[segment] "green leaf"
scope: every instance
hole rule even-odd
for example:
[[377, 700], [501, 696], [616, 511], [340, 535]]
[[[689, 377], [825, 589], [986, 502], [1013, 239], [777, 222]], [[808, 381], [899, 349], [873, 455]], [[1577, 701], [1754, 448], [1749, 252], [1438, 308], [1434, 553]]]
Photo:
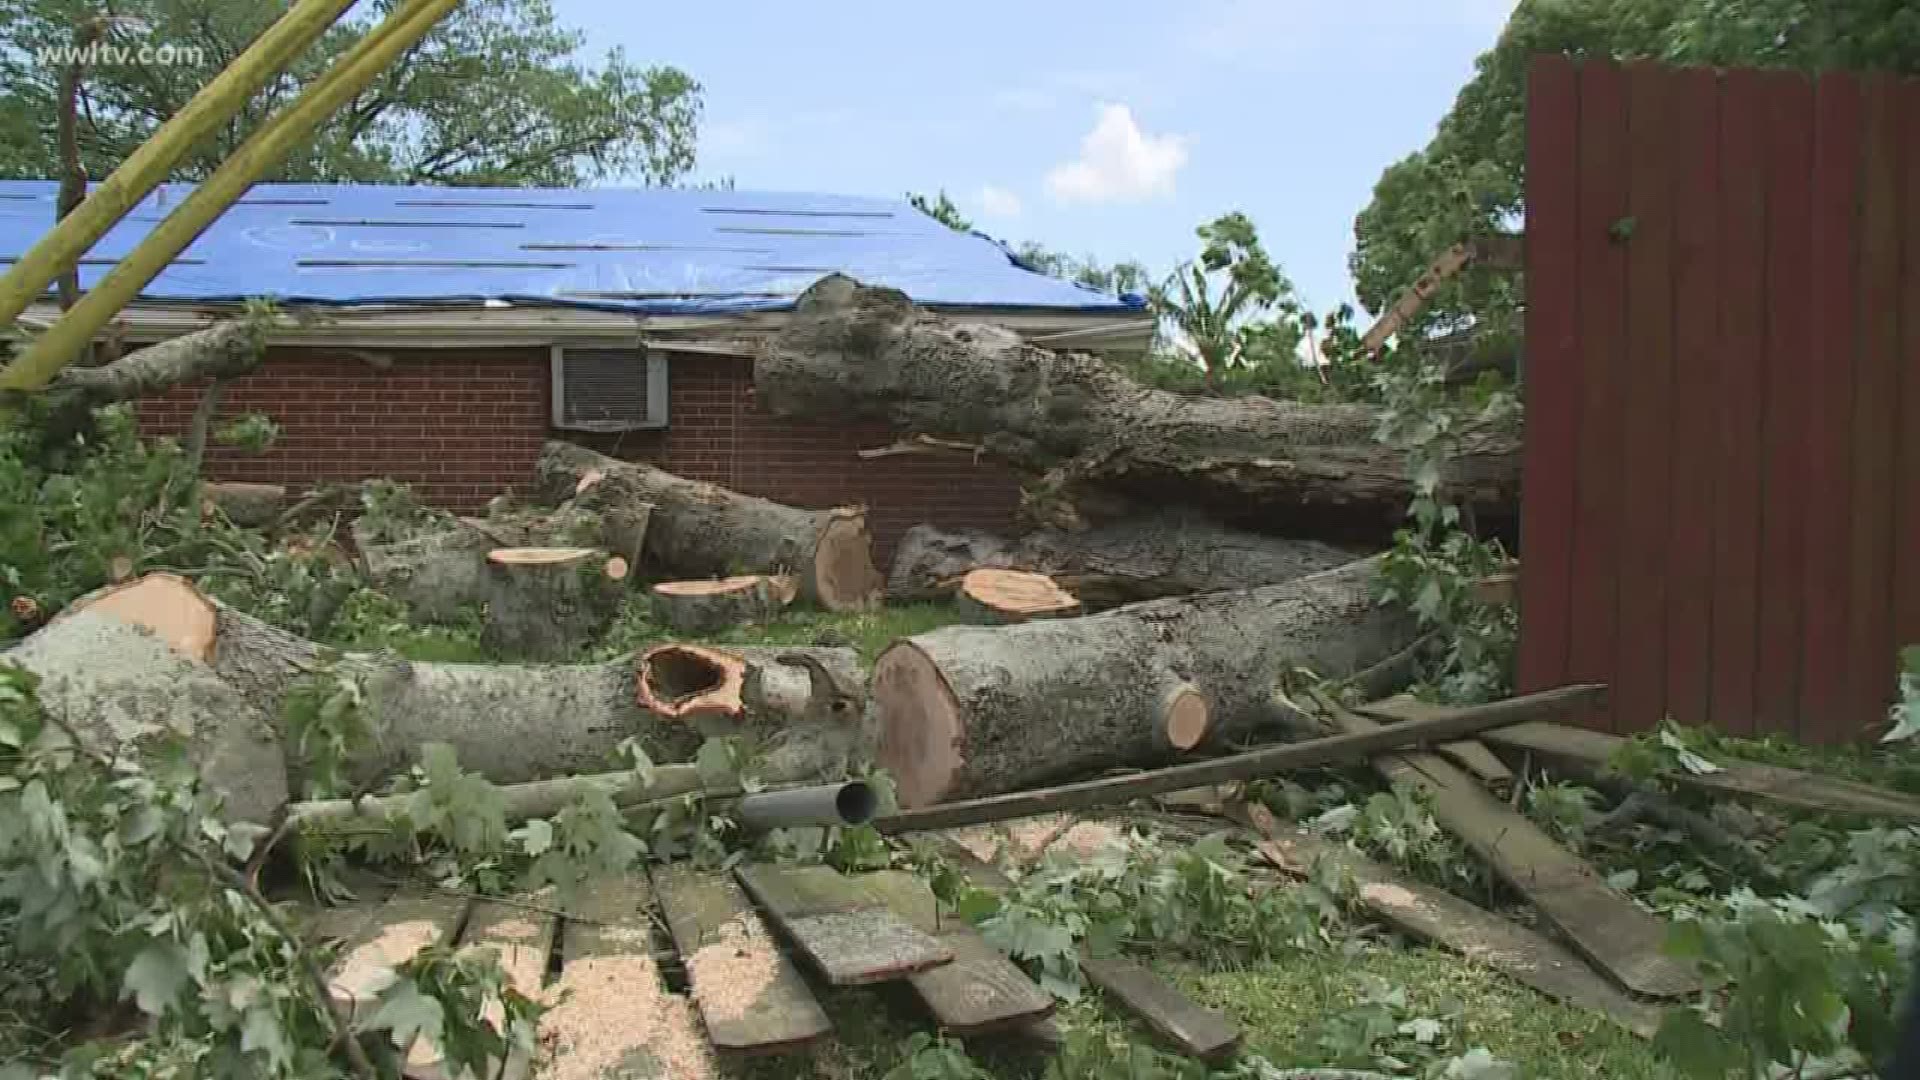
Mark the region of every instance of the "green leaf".
[[437, 1046], [441, 1039], [444, 1021], [444, 1010], [439, 1001], [422, 993], [414, 980], [405, 979], [394, 982], [382, 993], [379, 1007], [368, 1021], [367, 1030], [389, 1030], [394, 1047], [404, 1052], [421, 1036]]
[[530, 819], [515, 834], [527, 855], [531, 857], [538, 857], [550, 849], [553, 842], [553, 828], [551, 823], [544, 819]]
[[730, 785], [734, 780], [734, 758], [729, 746], [723, 739], [708, 739], [698, 750], [695, 761], [697, 771], [703, 785], [709, 788], [720, 788]]
[[1698, 1012], [1686, 1007], [1668, 1011], [1654, 1037], [1654, 1047], [1683, 1073], [1704, 1080], [1722, 1078], [1729, 1072], [1742, 1066], [1743, 1056], [1740, 1046], [1724, 1034], [1707, 1023]]
[[190, 977], [186, 953], [177, 943], [156, 940], [140, 952], [129, 965], [123, 977], [121, 999], [132, 996], [141, 1011], [152, 1016], [161, 1016], [180, 994]]

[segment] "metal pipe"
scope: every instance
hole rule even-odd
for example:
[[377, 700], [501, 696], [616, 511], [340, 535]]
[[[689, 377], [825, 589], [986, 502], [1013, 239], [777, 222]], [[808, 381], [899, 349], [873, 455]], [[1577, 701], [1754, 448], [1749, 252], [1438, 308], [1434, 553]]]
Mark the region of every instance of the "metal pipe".
[[731, 814], [743, 828], [755, 831], [794, 827], [859, 825], [871, 820], [877, 809], [877, 795], [868, 783], [856, 780], [837, 784], [766, 791], [740, 797]]

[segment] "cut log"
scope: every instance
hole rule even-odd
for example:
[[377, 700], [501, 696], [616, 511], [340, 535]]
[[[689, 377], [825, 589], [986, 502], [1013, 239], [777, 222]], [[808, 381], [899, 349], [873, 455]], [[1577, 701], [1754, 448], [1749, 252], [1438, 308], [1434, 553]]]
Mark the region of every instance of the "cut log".
[[573, 444], [555, 441], [547, 443], [537, 465], [537, 488], [550, 499], [576, 498], [581, 505], [611, 516], [633, 506], [651, 505], [651, 519], [645, 534], [643, 564], [652, 576], [717, 577], [745, 573], [794, 575], [802, 597], [831, 611], [865, 610], [877, 602], [883, 583], [873, 563], [865, 511], [855, 507], [813, 510], [795, 508], [671, 474], [644, 464], [617, 460]]
[[763, 575], [744, 575], [717, 579], [660, 582], [652, 587], [652, 606], [657, 620], [675, 631], [686, 634], [706, 634], [731, 627], [765, 623], [775, 617], [792, 595], [777, 579]]
[[206, 482], [201, 487], [202, 498], [224, 513], [234, 524], [248, 528], [265, 528], [277, 521], [285, 506], [287, 492], [283, 485], [276, 484], [233, 482]]
[[889, 575], [887, 593], [894, 600], [943, 599], [953, 595], [955, 583], [973, 568], [1021, 569], [1046, 575], [1092, 610], [1148, 599], [1251, 588], [1286, 582], [1349, 562], [1363, 554], [1316, 541], [1265, 536], [1226, 528], [1198, 515], [1163, 513], [1129, 518], [1077, 532], [1043, 528], [1009, 542], [984, 533], [948, 533], [928, 525], [914, 526], [900, 540]]
[[[747, 668], [775, 668], [740, 719], [708, 715], [696, 723], [659, 717], [638, 702], [639, 673], [634, 657], [581, 665], [454, 664], [410, 661], [392, 655], [344, 654], [333, 659], [334, 675], [358, 683], [373, 738], [352, 752], [345, 769], [350, 782], [381, 780], [410, 766], [424, 742], [452, 745], [464, 767], [503, 785], [605, 770], [621, 741], [632, 736], [656, 762], [687, 761], [710, 734], [779, 735], [762, 776], [772, 784], [839, 777], [839, 772], [784, 774], [777, 769], [865, 758], [858, 708], [841, 700], [858, 682], [858, 657], [851, 649], [744, 647], [726, 650]], [[104, 594], [98, 611], [78, 603], [9, 654], [31, 657], [44, 674], [61, 676], [63, 708], [106, 715], [116, 707], [145, 723], [164, 716], [177, 724], [208, 713], [242, 733], [247, 716], [278, 719], [288, 691], [327, 666], [321, 646], [206, 598], [181, 578], [154, 573]], [[105, 640], [145, 643], [143, 666], [97, 664]], [[270, 779], [265, 751], [233, 751], [234, 776]], [[837, 701], [814, 702], [812, 664], [830, 675]], [[212, 612], [211, 672], [188, 656], [208, 656], [201, 627]], [[169, 635], [189, 653], [175, 657], [160, 640], [131, 626]], [[285, 793], [263, 801], [277, 808]]]
[[610, 624], [625, 594], [628, 568], [625, 558], [586, 548], [505, 548], [489, 551], [484, 588], [488, 614], [480, 644], [501, 658], [542, 662], [559, 662], [578, 658], [592, 640]]
[[970, 571], [961, 579], [958, 595], [959, 607], [971, 616], [970, 621], [998, 624], [1025, 622], [1031, 619], [1069, 616], [1079, 613], [1080, 602], [1045, 575], [1016, 570], [982, 568]]
[[[1208, 507], [1225, 521], [1284, 523], [1297, 535], [1308, 521], [1348, 521], [1381, 535], [1400, 524], [1412, 491], [1404, 454], [1373, 439], [1378, 414], [1372, 407], [1188, 396], [1142, 387], [1100, 357], [1039, 349], [998, 325], [959, 322], [917, 309], [899, 290], [865, 287], [837, 273], [821, 279], [803, 294], [784, 328], [755, 359], [756, 398], [775, 415], [828, 421], [883, 420], [901, 430], [979, 439], [986, 451], [1031, 476], [1028, 509], [1037, 520], [1057, 525], [1095, 519], [1117, 495], [1122, 509], [1183, 504]], [[1507, 432], [1467, 430], [1443, 480], [1455, 502], [1484, 513], [1510, 514], [1519, 496], [1519, 439]]]
[[879, 739], [878, 760], [895, 778], [902, 808], [1034, 787], [1066, 774], [1085, 775], [1109, 766], [1153, 764], [1202, 745], [1242, 742], [1270, 729], [1311, 729], [1278, 692], [1282, 680], [1299, 667], [1333, 679], [1357, 672], [1404, 648], [1416, 633], [1412, 618], [1372, 597], [1376, 565], [1369, 559], [1278, 586], [1140, 603], [1077, 619], [1037, 621], [1004, 627], [948, 627], [895, 643], [878, 658], [871, 691]]

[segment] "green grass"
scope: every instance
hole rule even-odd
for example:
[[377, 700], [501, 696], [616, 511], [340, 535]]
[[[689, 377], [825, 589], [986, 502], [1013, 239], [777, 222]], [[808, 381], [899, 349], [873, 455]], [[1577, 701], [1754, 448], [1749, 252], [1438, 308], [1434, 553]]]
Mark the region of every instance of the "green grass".
[[918, 603], [889, 606], [874, 612], [836, 613], [804, 608], [789, 608], [770, 624], [732, 628], [710, 636], [682, 636], [654, 622], [644, 595], [632, 596], [600, 647], [594, 651], [597, 656], [614, 656], [664, 640], [727, 645], [808, 645], [829, 643], [854, 647], [868, 666], [890, 642], [961, 621], [961, 614], [953, 603]]

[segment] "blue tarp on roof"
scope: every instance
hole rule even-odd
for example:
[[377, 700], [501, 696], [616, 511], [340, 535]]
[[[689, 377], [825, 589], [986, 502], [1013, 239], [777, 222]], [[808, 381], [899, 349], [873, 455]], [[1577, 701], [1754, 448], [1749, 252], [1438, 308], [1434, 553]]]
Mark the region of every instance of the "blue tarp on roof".
[[[258, 184], [145, 289], [143, 298], [156, 301], [223, 302], [267, 295], [284, 302], [341, 304], [514, 302], [668, 314], [726, 313], [787, 308], [813, 282], [832, 271], [904, 291], [920, 304], [1123, 312], [1143, 309], [1140, 297], [1118, 298], [1022, 269], [992, 240], [953, 232], [905, 202], [821, 195], [627, 188], [524, 189], [325, 184]], [[50, 181], [0, 181], [0, 259], [15, 260], [53, 224], [56, 184]], [[157, 190], [99, 242], [80, 268], [83, 288], [98, 280], [191, 190], [192, 184], [168, 184]]]

